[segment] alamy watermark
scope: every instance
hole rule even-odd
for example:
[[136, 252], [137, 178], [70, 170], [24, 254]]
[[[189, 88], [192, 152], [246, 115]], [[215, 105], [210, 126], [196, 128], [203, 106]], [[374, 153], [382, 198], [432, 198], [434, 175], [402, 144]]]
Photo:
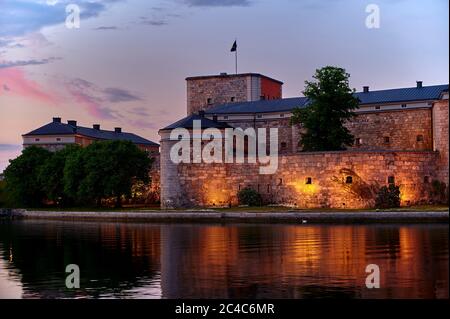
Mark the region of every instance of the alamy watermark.
[[239, 128], [224, 128], [224, 135], [221, 130], [216, 128], [210, 128], [202, 129], [200, 120], [193, 120], [192, 136], [188, 129], [182, 128], [173, 129], [170, 134], [170, 140], [178, 140], [170, 149], [170, 158], [173, 163], [244, 163], [247, 157], [247, 163], [258, 163], [262, 165], [259, 168], [260, 174], [274, 174], [278, 168], [278, 128], [270, 128], [268, 137], [266, 128], [249, 128], [245, 129]]
[[67, 276], [65, 282], [67, 288], [71, 289], [76, 288], [80, 288], [80, 269], [78, 265], [74, 264], [69, 264], [68, 266], [67, 264], [65, 271], [70, 274], [68, 275]]
[[376, 4], [370, 4], [366, 6], [365, 11], [365, 12], [370, 14], [366, 17], [365, 23], [366, 27], [370, 29], [379, 29], [380, 27], [380, 7]]
[[370, 264], [366, 266], [365, 272], [370, 274], [366, 277], [365, 283], [367, 288], [370, 289], [376, 288], [380, 288], [380, 269], [378, 265], [376, 264]]

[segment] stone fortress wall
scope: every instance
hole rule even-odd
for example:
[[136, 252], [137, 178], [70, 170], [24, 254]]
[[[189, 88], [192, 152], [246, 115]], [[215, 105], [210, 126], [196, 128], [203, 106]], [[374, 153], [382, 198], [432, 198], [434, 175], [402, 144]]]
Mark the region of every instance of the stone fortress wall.
[[[258, 191], [266, 203], [305, 208], [372, 208], [378, 187], [394, 183], [401, 188], [401, 205], [410, 205], [428, 203], [431, 199], [432, 180], [438, 180], [449, 185], [448, 150], [448, 93], [444, 99], [412, 108], [362, 111], [352, 120], [346, 124], [358, 142], [347, 151], [310, 153], [302, 152], [298, 144], [301, 129], [289, 125], [289, 112], [277, 118], [255, 114], [252, 120], [229, 119], [225, 122], [233, 127], [278, 128], [279, 140], [279, 164], [277, 172], [272, 175], [259, 175], [259, 164], [175, 164], [170, 161], [169, 154], [171, 146], [178, 141], [169, 141], [167, 133], [161, 131], [161, 201], [162, 207], [228, 206], [237, 204], [237, 191], [248, 186]], [[234, 82], [216, 91], [212, 90], [209, 94], [224, 96], [239, 95], [234, 92]], [[194, 99], [196, 89], [190, 91], [188, 80], [188, 107]], [[201, 94], [198, 98], [204, 100], [205, 96]], [[212, 82], [217, 86], [217, 78]], [[246, 89], [241, 87], [242, 93]]]

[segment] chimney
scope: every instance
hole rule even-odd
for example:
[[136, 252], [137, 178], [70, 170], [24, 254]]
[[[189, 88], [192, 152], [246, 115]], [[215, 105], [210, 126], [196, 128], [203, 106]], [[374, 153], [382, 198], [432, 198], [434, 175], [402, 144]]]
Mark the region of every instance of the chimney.
[[369, 86], [363, 86], [363, 91], [364, 93], [368, 93], [369, 91]]
[[77, 121], [73, 120], [69, 120], [68, 119], [67, 124], [72, 126], [75, 127], [77, 126]]
[[53, 123], [61, 123], [61, 118], [59, 117], [53, 117]]
[[416, 81], [416, 87], [418, 88], [422, 88], [423, 84], [423, 82], [421, 81]]
[[204, 110], [200, 110], [199, 112], [198, 110], [198, 115], [202, 118], [206, 117], [205, 116], [205, 111]]
[[122, 133], [122, 131], [120, 127], [115, 127], [117, 128], [114, 128], [115, 133]]
[[93, 124], [93, 129], [98, 130], [100, 130], [100, 124]]

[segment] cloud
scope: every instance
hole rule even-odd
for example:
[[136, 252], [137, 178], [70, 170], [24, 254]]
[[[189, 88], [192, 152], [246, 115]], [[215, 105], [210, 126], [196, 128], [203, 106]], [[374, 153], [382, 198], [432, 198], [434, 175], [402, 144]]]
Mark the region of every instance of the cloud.
[[146, 117], [150, 116], [150, 115], [147, 110], [147, 108], [143, 107], [136, 107], [128, 111], [128, 113], [140, 116], [141, 117]]
[[140, 24], [152, 26], [163, 26], [168, 24], [168, 23], [165, 19], [159, 18], [154, 18], [146, 17], [142, 16], [141, 18], [140, 16]]
[[41, 101], [48, 104], [56, 105], [59, 101], [58, 97], [54, 94], [46, 91], [37, 83], [31, 80], [26, 77], [23, 69], [10, 67], [11, 68], [0, 68], [0, 82], [3, 86], [3, 90], [0, 90], [0, 96], [5, 94], [23, 97], [32, 100], [36, 100]]
[[126, 90], [118, 88], [107, 88], [102, 91], [105, 93], [106, 97], [107, 100], [114, 103], [120, 102], [124, 102], [135, 101], [141, 100], [141, 98], [133, 94]]
[[99, 119], [114, 119], [122, 116], [108, 105], [111, 104], [134, 101], [140, 101], [143, 99], [135, 94], [125, 89], [112, 87], [110, 88], [103, 88], [99, 87], [93, 83], [83, 79], [78, 78], [70, 80], [66, 85], [66, 88], [73, 98], [78, 103], [92, 116]]
[[252, 3], [251, 2], [250, 0], [183, 0], [184, 3], [190, 6], [201, 7], [219, 7], [238, 6], [248, 6]]
[[39, 60], [33, 59], [28, 60], [8, 61], [0, 62], [0, 69], [15, 67], [21, 66], [36, 65], [48, 64], [49, 63], [62, 58], [51, 57], [49, 58]]
[[119, 1], [93, 1], [83, 0], [73, 1], [69, 0], [59, 1], [52, 1], [48, 3], [44, 1], [21, 0], [17, 1], [13, 0], [2, 0], [0, 5], [2, 14], [0, 21], [0, 36], [20, 36], [30, 32], [37, 31], [44, 27], [60, 24], [64, 23], [67, 15], [65, 11], [66, 5], [72, 3], [80, 6], [80, 19], [86, 19], [96, 17], [108, 8], [107, 4]]
[[116, 30], [119, 28], [115, 26], [101, 26], [94, 29], [95, 30]]

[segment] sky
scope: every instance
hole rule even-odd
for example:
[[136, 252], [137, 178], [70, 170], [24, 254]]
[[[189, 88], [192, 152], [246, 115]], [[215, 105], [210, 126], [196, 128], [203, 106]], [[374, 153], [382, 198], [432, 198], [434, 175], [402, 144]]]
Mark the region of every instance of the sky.
[[[105, 129], [121, 128], [159, 143], [158, 129], [186, 116], [186, 77], [191, 76], [234, 72], [234, 55], [229, 51], [236, 38], [238, 43], [239, 71], [261, 73], [284, 82], [283, 97], [301, 96], [305, 80], [310, 80], [316, 69], [328, 65], [343, 67], [350, 73], [350, 86], [359, 90], [366, 84], [373, 90], [379, 89], [414, 86], [416, 80], [422, 80], [424, 85], [445, 84], [449, 83], [449, 4], [447, 0], [321, 0], [103, 0], [24, 0], [20, 1], [0, 0], [0, 173], [21, 151], [22, 135], [51, 121], [52, 117], [61, 117], [63, 121], [77, 120], [79, 125], [91, 127], [95, 122]], [[68, 28], [65, 22], [68, 15], [66, 7], [74, 3], [80, 10], [79, 28]], [[375, 4], [379, 12], [379, 28], [367, 28], [366, 20], [373, 12], [365, 12], [369, 4]]]

